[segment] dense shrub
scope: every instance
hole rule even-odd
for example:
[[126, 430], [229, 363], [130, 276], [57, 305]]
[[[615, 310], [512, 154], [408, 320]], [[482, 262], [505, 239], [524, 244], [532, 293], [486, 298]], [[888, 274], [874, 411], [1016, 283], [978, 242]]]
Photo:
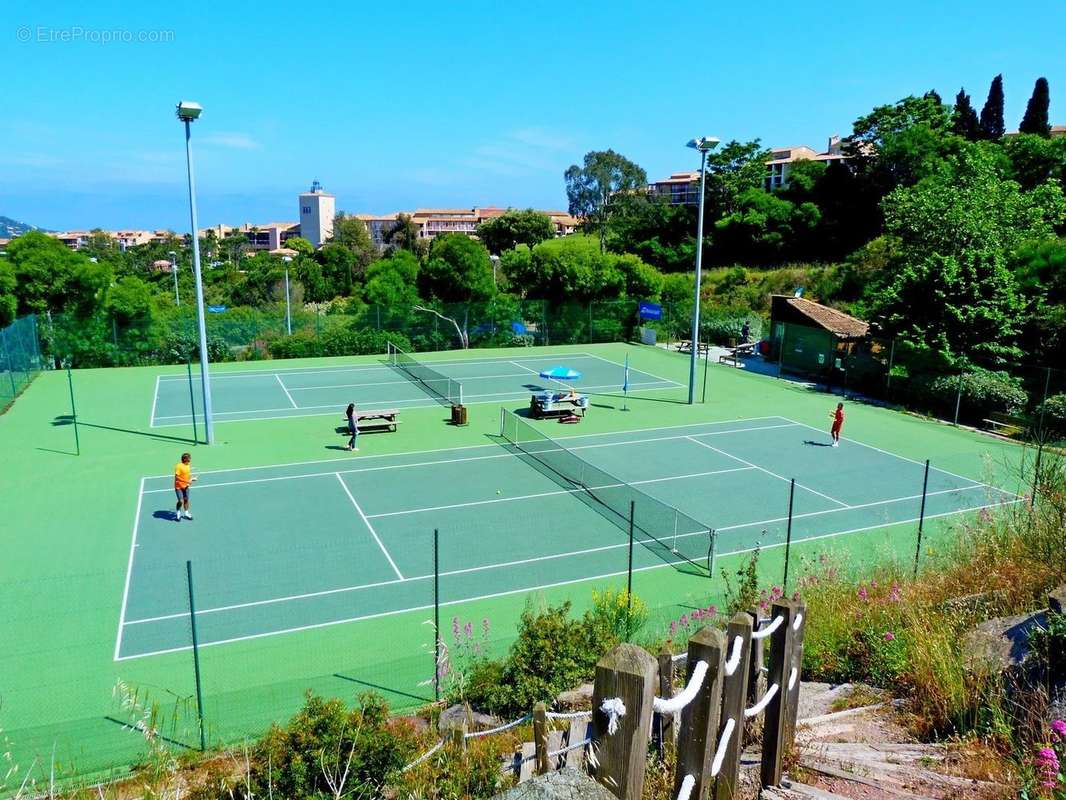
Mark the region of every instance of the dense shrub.
[[751, 313], [712, 313], [701, 320], [701, 335], [704, 341], [708, 341], [719, 345], [726, 345], [731, 339], [741, 344], [743, 340], [742, 333], [745, 322], [749, 325], [749, 338], [754, 341], [758, 341], [761, 337], [763, 321], [759, 316]]
[[[960, 419], [977, 422], [994, 412], [1010, 414], [1019, 414], [1024, 410], [1028, 399], [1018, 380], [1003, 372], [976, 370], [961, 375]], [[957, 396], [959, 396], [960, 376], [942, 375], [925, 382], [919, 382], [919, 386], [934, 410], [946, 415], [953, 414]]]
[[1036, 408], [1036, 416], [1042, 415], [1044, 428], [1050, 435], [1059, 437], [1066, 436], [1066, 394], [1057, 394], [1049, 397]]
[[349, 327], [327, 329], [320, 334], [310, 331], [300, 331], [289, 336], [284, 336], [270, 342], [269, 349], [271, 356], [275, 358], [297, 358], [329, 356], [385, 354], [389, 341], [404, 349], [409, 349], [410, 343], [405, 335], [394, 331], [360, 330]]
[[[153, 354], [154, 360], [158, 363], [173, 364], [184, 363], [189, 360], [199, 360], [199, 341], [197, 333], [190, 333], [171, 331], [162, 336]], [[230, 360], [231, 352], [226, 342], [222, 337], [209, 334], [207, 341], [209, 361], [214, 362]]]

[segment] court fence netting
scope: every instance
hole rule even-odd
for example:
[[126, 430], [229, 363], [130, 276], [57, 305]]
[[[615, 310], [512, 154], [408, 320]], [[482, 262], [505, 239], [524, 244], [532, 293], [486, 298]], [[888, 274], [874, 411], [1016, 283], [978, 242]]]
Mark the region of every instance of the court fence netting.
[[40, 347], [37, 326], [37, 317], [30, 315], [16, 320], [8, 326], [0, 330], [0, 413], [8, 407], [21, 392], [45, 366]]

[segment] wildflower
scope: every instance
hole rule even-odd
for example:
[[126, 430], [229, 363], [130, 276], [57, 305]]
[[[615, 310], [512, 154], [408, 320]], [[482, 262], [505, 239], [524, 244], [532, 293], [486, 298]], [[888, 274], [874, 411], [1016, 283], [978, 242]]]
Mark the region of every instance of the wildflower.
[[872, 588], [876, 588], [877, 586], [877, 581], [873, 578], [870, 582], [871, 589]]
[[798, 603], [801, 599], [801, 594], [800, 590], [797, 589], [793, 594], [792, 596], [792, 600]]
[[1051, 722], [1051, 730], [1060, 741], [1066, 742], [1066, 721], [1061, 719], [1057, 719]]
[[484, 637], [487, 638], [490, 630], [490, 625], [488, 617], [482, 619], [482, 632]]
[[898, 583], [894, 582], [891, 587], [890, 592], [888, 596], [888, 600], [892, 602], [899, 602], [901, 598], [901, 589]]
[[473, 626], [472, 622], [467, 622], [463, 630], [466, 637], [468, 638], [472, 637], [473, 633]]
[[892, 631], [886, 631], [883, 636], [885, 642], [889, 642], [893, 641], [896, 637]]
[[771, 599], [777, 599], [783, 596], [784, 592], [782, 588], [778, 586], [773, 586], [770, 595]]
[[713, 617], [716, 616], [718, 611], [716, 605], [712, 605], [708, 606], [707, 611], [709, 615]]
[[1037, 757], [1034, 760], [1033, 764], [1037, 771], [1038, 775], [1042, 778], [1041, 785], [1045, 788], [1055, 788], [1059, 769], [1059, 763], [1058, 758], [1054, 750], [1049, 747], [1044, 747], [1038, 751]]
[[458, 616], [454, 616], [452, 622], [452, 627], [454, 638], [458, 639], [460, 635], [460, 621]]
[[866, 601], [868, 598], [868, 592], [865, 586], [860, 585], [858, 590], [857, 595], [861, 600]]
[[687, 627], [689, 623], [689, 616], [685, 613], [680, 619], [680, 625], [683, 627]]
[[818, 559], [820, 564], [826, 564], [828, 561], [828, 556], [826, 552], [821, 552]]
[[678, 624], [676, 620], [670, 623], [670, 631], [671, 637], [675, 636], [678, 628]]

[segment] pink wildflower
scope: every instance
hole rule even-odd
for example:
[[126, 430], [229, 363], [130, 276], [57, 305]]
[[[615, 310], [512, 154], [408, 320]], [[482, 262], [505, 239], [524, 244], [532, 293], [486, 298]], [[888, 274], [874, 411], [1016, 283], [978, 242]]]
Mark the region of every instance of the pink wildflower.
[[671, 622], [670, 627], [670, 631], [671, 637], [675, 636], [678, 628], [678, 624], [676, 620]]
[[858, 590], [857, 595], [861, 600], [866, 601], [868, 598], [868, 594], [867, 590], [865, 586], [860, 585]]
[[892, 602], [899, 602], [901, 598], [901, 589], [898, 583], [893, 582], [890, 592], [888, 596], [888, 600]]
[[1038, 773], [1042, 779], [1040, 784], [1045, 788], [1055, 788], [1059, 767], [1058, 757], [1053, 749], [1049, 747], [1045, 747], [1039, 750], [1033, 763]]
[[468, 638], [472, 637], [473, 633], [473, 626], [472, 622], [467, 622], [463, 629], [464, 635]]
[[488, 617], [482, 619], [482, 630], [483, 636], [487, 638], [489, 634], [490, 628], [490, 623]]
[[689, 617], [687, 614], [683, 614], [679, 621], [682, 627], [687, 627], [689, 623]]
[[713, 604], [707, 607], [707, 611], [712, 617], [717, 615], [717, 607]]
[[453, 635], [457, 640], [459, 638], [461, 629], [461, 625], [458, 616], [453, 617], [452, 624]]
[[1057, 719], [1051, 722], [1051, 731], [1058, 737], [1060, 741], [1066, 741], [1066, 721], [1061, 719]]
[[883, 636], [885, 642], [889, 642], [893, 641], [896, 637], [892, 631], [886, 631]]

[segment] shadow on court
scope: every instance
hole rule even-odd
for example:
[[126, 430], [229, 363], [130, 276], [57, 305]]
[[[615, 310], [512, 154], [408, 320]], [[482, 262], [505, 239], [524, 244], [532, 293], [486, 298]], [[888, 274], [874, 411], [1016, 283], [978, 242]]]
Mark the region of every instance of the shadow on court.
[[[198, 750], [198, 747], [167, 736], [158, 732], [155, 733], [160, 739], [172, 745], [188, 750]], [[123, 721], [105, 714], [104, 719], [109, 722], [116, 724], [127, 730], [133, 730], [131, 723]]]
[[[145, 431], [108, 426], [84, 421], [79, 419], [77, 424], [81, 427], [91, 428], [146, 437], [156, 440], [186, 443], [194, 445], [200, 443], [189, 437], [179, 437]], [[51, 424], [56, 427], [72, 425], [74, 421], [72, 415], [59, 415], [54, 418]]]
[[375, 690], [424, 702], [433, 702], [434, 698], [410, 693], [353, 677], [340, 673], [334, 673], [334, 677], [344, 680]]
[[807, 439], [809, 440], [804, 440], [804, 444], [808, 446], [827, 447], [831, 447], [831, 442], [818, 441]]

